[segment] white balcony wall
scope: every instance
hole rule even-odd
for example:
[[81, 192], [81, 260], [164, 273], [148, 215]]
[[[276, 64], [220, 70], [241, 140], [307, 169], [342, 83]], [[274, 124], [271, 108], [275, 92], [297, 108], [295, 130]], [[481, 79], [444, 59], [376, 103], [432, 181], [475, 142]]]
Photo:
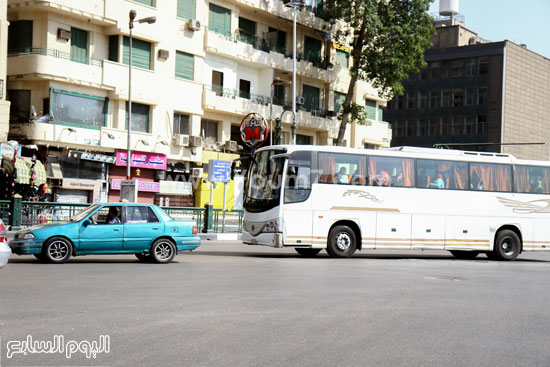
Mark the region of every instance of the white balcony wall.
[[31, 10], [46, 11], [54, 11], [60, 13], [70, 13], [76, 16], [80, 16], [95, 19], [101, 19], [105, 17], [105, 4], [106, 0], [88, 0], [84, 1], [66, 0], [34, 1], [22, 0], [8, 0], [8, 9], [11, 10], [27, 8]]

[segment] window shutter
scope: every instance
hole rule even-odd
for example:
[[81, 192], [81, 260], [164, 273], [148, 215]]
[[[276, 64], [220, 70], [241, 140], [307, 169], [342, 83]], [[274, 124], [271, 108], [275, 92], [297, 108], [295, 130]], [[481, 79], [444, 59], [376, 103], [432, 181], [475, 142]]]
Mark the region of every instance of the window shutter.
[[177, 51], [176, 54], [176, 68], [175, 73], [176, 77], [185, 79], [190, 80], [194, 80], [194, 56], [183, 52]]
[[[148, 42], [133, 38], [132, 39], [132, 45], [133, 49], [132, 58], [132, 66], [151, 70], [151, 44]], [[123, 62], [125, 65], [129, 65], [129, 37], [124, 36]]]
[[367, 114], [367, 118], [374, 120], [376, 120], [377, 115], [376, 114], [376, 101], [370, 100], [366, 99], [368, 100], [365, 100], [365, 110]]
[[320, 93], [319, 88], [314, 87], [306, 85], [304, 85], [303, 88], [303, 95], [305, 99], [305, 102], [304, 107], [307, 111], [318, 110], [319, 108], [320, 97]]
[[75, 28], [71, 28], [71, 60], [82, 63], [87, 63], [88, 61], [87, 49], [88, 43], [88, 32]]
[[196, 13], [195, 15], [196, 9], [195, 0], [178, 0], [177, 5], [177, 17], [187, 19], [194, 19], [196, 15]]
[[152, 7], [153, 5], [153, 0], [132, 0], [134, 1], [142, 4], [147, 5]]
[[213, 4], [209, 4], [209, 30], [225, 35], [230, 36], [231, 34], [231, 23], [230, 25], [231, 12], [230, 10]]

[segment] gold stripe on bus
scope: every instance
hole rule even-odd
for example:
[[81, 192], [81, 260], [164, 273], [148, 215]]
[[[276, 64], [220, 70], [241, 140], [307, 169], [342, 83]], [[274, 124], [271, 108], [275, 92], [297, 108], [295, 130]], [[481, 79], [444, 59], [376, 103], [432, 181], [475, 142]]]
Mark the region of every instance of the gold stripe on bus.
[[293, 236], [287, 235], [286, 238], [299, 238], [297, 239], [304, 238], [310, 238], [313, 236], [309, 235], [295, 235]]
[[362, 207], [352, 207], [338, 206], [334, 206], [329, 209], [331, 210], [345, 210], [362, 211], [366, 211], [387, 212], [400, 212], [400, 210], [399, 209], [391, 208], [382, 208]]

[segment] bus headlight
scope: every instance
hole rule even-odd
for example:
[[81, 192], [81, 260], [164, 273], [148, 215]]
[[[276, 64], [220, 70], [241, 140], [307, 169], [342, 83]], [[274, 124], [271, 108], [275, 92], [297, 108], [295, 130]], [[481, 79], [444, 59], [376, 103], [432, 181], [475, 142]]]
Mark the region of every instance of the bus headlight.
[[278, 224], [278, 220], [269, 220], [271, 221], [267, 221], [264, 227], [264, 232], [278, 232], [279, 230]]

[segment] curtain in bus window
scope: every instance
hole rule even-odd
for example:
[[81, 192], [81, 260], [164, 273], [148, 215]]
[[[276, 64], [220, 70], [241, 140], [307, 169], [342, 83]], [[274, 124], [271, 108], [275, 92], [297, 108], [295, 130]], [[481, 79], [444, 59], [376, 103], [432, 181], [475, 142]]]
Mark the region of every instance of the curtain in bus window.
[[377, 166], [376, 162], [376, 158], [372, 157], [369, 158], [368, 178], [368, 185], [372, 185], [371, 186], [375, 184], [374, 182], [376, 174], [376, 166]]
[[450, 188], [450, 173], [449, 171], [453, 164], [450, 162], [440, 162], [438, 166], [438, 170], [441, 174], [443, 176], [444, 186], [446, 189]]
[[512, 191], [511, 182], [511, 166], [505, 166], [501, 165], [499, 166], [493, 166], [494, 168], [496, 178], [495, 183], [496, 181], [496, 187], [497, 191], [509, 192]]
[[530, 192], [530, 185], [529, 181], [530, 177], [529, 172], [529, 167], [522, 167], [516, 166], [515, 169], [515, 184], [516, 186], [515, 191], [519, 193], [526, 193]]
[[360, 185], [365, 185], [366, 183], [366, 171], [367, 161], [367, 157], [361, 157], [359, 160], [359, 177], [357, 181], [353, 184]]
[[334, 183], [335, 165], [335, 157], [328, 154], [319, 153], [319, 164], [321, 171], [319, 179], [319, 183]]
[[404, 181], [404, 186], [406, 187], [410, 187], [414, 186], [413, 181], [413, 160], [408, 159], [404, 159], [402, 162], [403, 173]]
[[550, 194], [550, 168], [545, 168], [543, 174], [543, 193], [546, 194]]
[[471, 184], [473, 190], [496, 191], [506, 192], [511, 191], [511, 166], [500, 165], [480, 164], [471, 164]]
[[465, 163], [462, 165], [455, 164], [453, 169], [454, 173], [453, 179], [450, 184], [452, 186], [449, 188], [460, 189], [467, 189], [468, 174], [467, 173], [467, 164]]

